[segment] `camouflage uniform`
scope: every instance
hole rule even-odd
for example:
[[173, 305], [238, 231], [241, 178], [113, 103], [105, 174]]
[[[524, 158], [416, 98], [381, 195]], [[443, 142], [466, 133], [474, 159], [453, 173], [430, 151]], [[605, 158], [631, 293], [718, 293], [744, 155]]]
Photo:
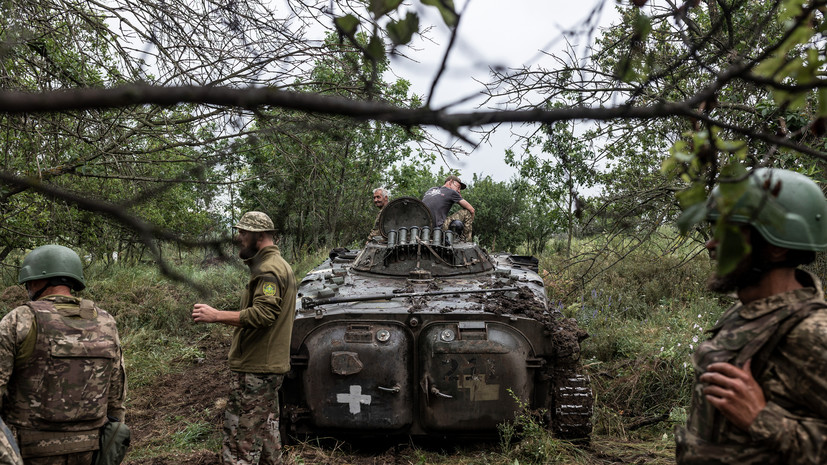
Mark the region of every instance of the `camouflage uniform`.
[[229, 355], [229, 364], [233, 374], [233, 384], [225, 415], [223, 462], [228, 465], [245, 465], [281, 463], [281, 444], [279, 432], [278, 390], [283, 380], [283, 374], [289, 371], [289, 351], [296, 301], [297, 288], [292, 269], [281, 257], [277, 245], [263, 247], [254, 257], [245, 261], [250, 268], [251, 278], [242, 296], [240, 318], [241, 327], [235, 329]]
[[94, 305], [91, 301], [63, 295], [52, 295], [16, 308], [0, 321], [0, 393], [2, 400], [0, 411], [15, 435], [27, 465], [43, 463], [91, 463], [93, 452], [99, 448], [99, 430], [109, 415], [123, 421], [126, 384], [120, 343], [114, 318]]
[[446, 218], [443, 224], [443, 229], [448, 230], [451, 221], [456, 220], [462, 221], [464, 224], [464, 230], [461, 239], [470, 242], [472, 239], [473, 224], [475, 215], [471, 214], [468, 210], [462, 208], [457, 211]]
[[22, 460], [19, 449], [16, 443], [16, 440], [11, 432], [0, 417], [0, 465], [22, 465]]
[[[712, 331], [712, 337], [699, 346], [693, 358], [696, 378], [687, 426], [676, 430], [677, 464], [827, 464], [827, 340], [827, 310], [819, 278], [797, 269], [797, 279], [807, 287], [776, 295], [744, 305], [738, 303], [726, 311]], [[698, 378], [712, 362], [728, 362], [741, 367], [748, 359], [752, 359], [753, 374], [763, 391], [767, 404], [746, 432], [736, 427], [706, 401]], [[774, 333], [785, 334], [786, 338], [773, 338]], [[775, 345], [774, 350], [765, 350]]]
[[382, 234], [380, 230], [379, 219], [380, 221], [381, 212], [381, 208], [380, 210], [377, 214], [373, 227], [369, 234], [368, 239], [369, 240], [370, 240], [377, 236], [382, 236]]
[[225, 416], [223, 458], [224, 464], [269, 464], [281, 462], [281, 442], [279, 430], [279, 403], [277, 394], [283, 380], [283, 374], [262, 374], [233, 372], [231, 391]]

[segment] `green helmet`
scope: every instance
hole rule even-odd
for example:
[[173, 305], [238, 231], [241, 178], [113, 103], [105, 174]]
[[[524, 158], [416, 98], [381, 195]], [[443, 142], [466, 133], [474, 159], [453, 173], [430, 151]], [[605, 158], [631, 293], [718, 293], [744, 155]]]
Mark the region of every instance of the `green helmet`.
[[781, 169], [760, 168], [753, 171], [747, 180], [739, 183], [725, 184], [723, 188], [729, 195], [722, 195], [721, 184], [714, 188], [709, 199], [709, 219], [715, 220], [720, 217], [721, 211], [728, 212], [726, 220], [733, 223], [751, 224], [770, 244], [790, 249], [813, 251], [827, 251], [827, 200], [818, 185], [808, 177], [797, 172]]
[[47, 245], [36, 248], [26, 255], [22, 262], [18, 277], [19, 284], [34, 280], [58, 277], [68, 277], [74, 280], [72, 289], [76, 291], [84, 290], [85, 286], [82, 263], [77, 253], [67, 247], [56, 245]]

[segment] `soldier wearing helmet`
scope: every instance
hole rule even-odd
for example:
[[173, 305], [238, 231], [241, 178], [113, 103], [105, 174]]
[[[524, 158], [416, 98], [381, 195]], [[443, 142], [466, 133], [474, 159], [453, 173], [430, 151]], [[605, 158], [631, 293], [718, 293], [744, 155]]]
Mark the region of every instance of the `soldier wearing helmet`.
[[26, 465], [62, 463], [91, 463], [100, 443], [99, 430], [109, 421], [123, 421], [126, 382], [121, 347], [114, 318], [89, 300], [72, 296], [71, 292], [85, 289], [82, 264], [76, 252], [63, 246], [48, 245], [34, 249], [24, 258], [19, 273], [19, 283], [25, 285], [30, 301], [7, 314], [0, 322], [0, 413], [15, 437]]
[[716, 223], [716, 235], [706, 246], [715, 254], [720, 246], [719, 238], [728, 248], [746, 250], [746, 255], [732, 271], [710, 279], [710, 289], [722, 292], [735, 291], [739, 301], [725, 312], [712, 330], [711, 338], [699, 345], [693, 357], [696, 378], [686, 427], [676, 429], [677, 464], [782, 464], [827, 463], [827, 306], [819, 279], [797, 266], [812, 262], [816, 252], [827, 249], [827, 201], [819, 187], [810, 179], [798, 173], [777, 169], [756, 169], [746, 179], [715, 187], [708, 202], [708, 218]]
[[278, 392], [286, 372], [290, 370], [289, 353], [297, 290], [295, 278], [291, 267], [281, 256], [273, 236], [275, 228], [269, 216], [261, 212], [246, 212], [234, 227], [238, 232], [236, 239], [241, 246], [239, 254], [250, 269], [250, 280], [242, 295], [240, 311], [222, 311], [205, 304], [198, 303], [193, 306], [192, 317], [196, 323], [220, 323], [235, 327], [228, 359], [233, 374], [230, 395], [225, 413], [222, 459], [225, 465], [248, 465], [281, 463], [281, 442], [279, 430], [279, 409]]

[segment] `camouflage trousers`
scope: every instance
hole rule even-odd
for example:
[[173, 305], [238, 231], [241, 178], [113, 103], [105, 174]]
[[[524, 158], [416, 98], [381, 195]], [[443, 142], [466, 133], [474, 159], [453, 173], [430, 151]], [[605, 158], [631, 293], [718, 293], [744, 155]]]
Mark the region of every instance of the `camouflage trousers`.
[[279, 430], [279, 412], [278, 391], [285, 375], [232, 372], [231, 390], [225, 414], [222, 460], [224, 465], [266, 465], [282, 463], [281, 440]]
[[472, 233], [474, 217], [468, 210], [462, 208], [446, 218], [443, 224], [443, 229], [448, 229], [452, 220], [461, 220], [464, 224], [464, 230], [462, 239], [468, 242], [472, 242]]
[[84, 452], [51, 456], [43, 457], [27, 458], [23, 460], [23, 465], [91, 465], [94, 457], [94, 451], [87, 451], [89, 452]]

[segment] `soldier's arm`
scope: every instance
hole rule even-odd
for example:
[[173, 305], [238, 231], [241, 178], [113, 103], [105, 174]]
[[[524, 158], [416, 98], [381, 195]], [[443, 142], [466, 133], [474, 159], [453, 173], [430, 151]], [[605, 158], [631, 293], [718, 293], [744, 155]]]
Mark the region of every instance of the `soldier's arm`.
[[[119, 349], [120, 354], [115, 369], [110, 380], [110, 384], [108, 392], [107, 415], [118, 419], [118, 421], [123, 422], [125, 417], [125, 409], [124, 404], [126, 396], [126, 387], [127, 385], [122, 352]], [[120, 349], [120, 340], [118, 344]]]
[[16, 361], [26, 357], [32, 353], [36, 339], [36, 330], [34, 326], [34, 318], [30, 309], [24, 305], [9, 312], [0, 322], [0, 403], [7, 390], [7, 385], [10, 378]]
[[232, 326], [241, 326], [239, 319], [239, 311], [224, 311], [216, 309], [206, 304], [194, 304], [192, 315], [193, 321], [197, 323], [220, 323]]
[[[767, 405], [753, 421], [748, 430], [754, 440], [765, 442], [780, 452], [786, 464], [827, 464], [827, 372], [824, 368], [827, 363], [827, 312], [821, 311], [808, 318], [789, 333], [785, 342], [777, 347], [784, 363], [779, 363], [776, 368], [776, 378], [765, 389], [769, 390]], [[772, 399], [775, 390], [786, 393], [799, 408], [793, 413]]]
[[239, 312], [239, 318], [240, 326], [255, 328], [260, 328], [272, 326], [277, 321], [281, 308], [281, 298], [282, 290], [286, 287], [282, 277], [271, 274], [265, 274], [256, 277], [252, 284], [255, 290], [252, 305], [244, 309]]
[[467, 200], [463, 199], [462, 200], [458, 202], [461, 207], [467, 210], [473, 215], [475, 214], [475, 211], [473, 207]]

